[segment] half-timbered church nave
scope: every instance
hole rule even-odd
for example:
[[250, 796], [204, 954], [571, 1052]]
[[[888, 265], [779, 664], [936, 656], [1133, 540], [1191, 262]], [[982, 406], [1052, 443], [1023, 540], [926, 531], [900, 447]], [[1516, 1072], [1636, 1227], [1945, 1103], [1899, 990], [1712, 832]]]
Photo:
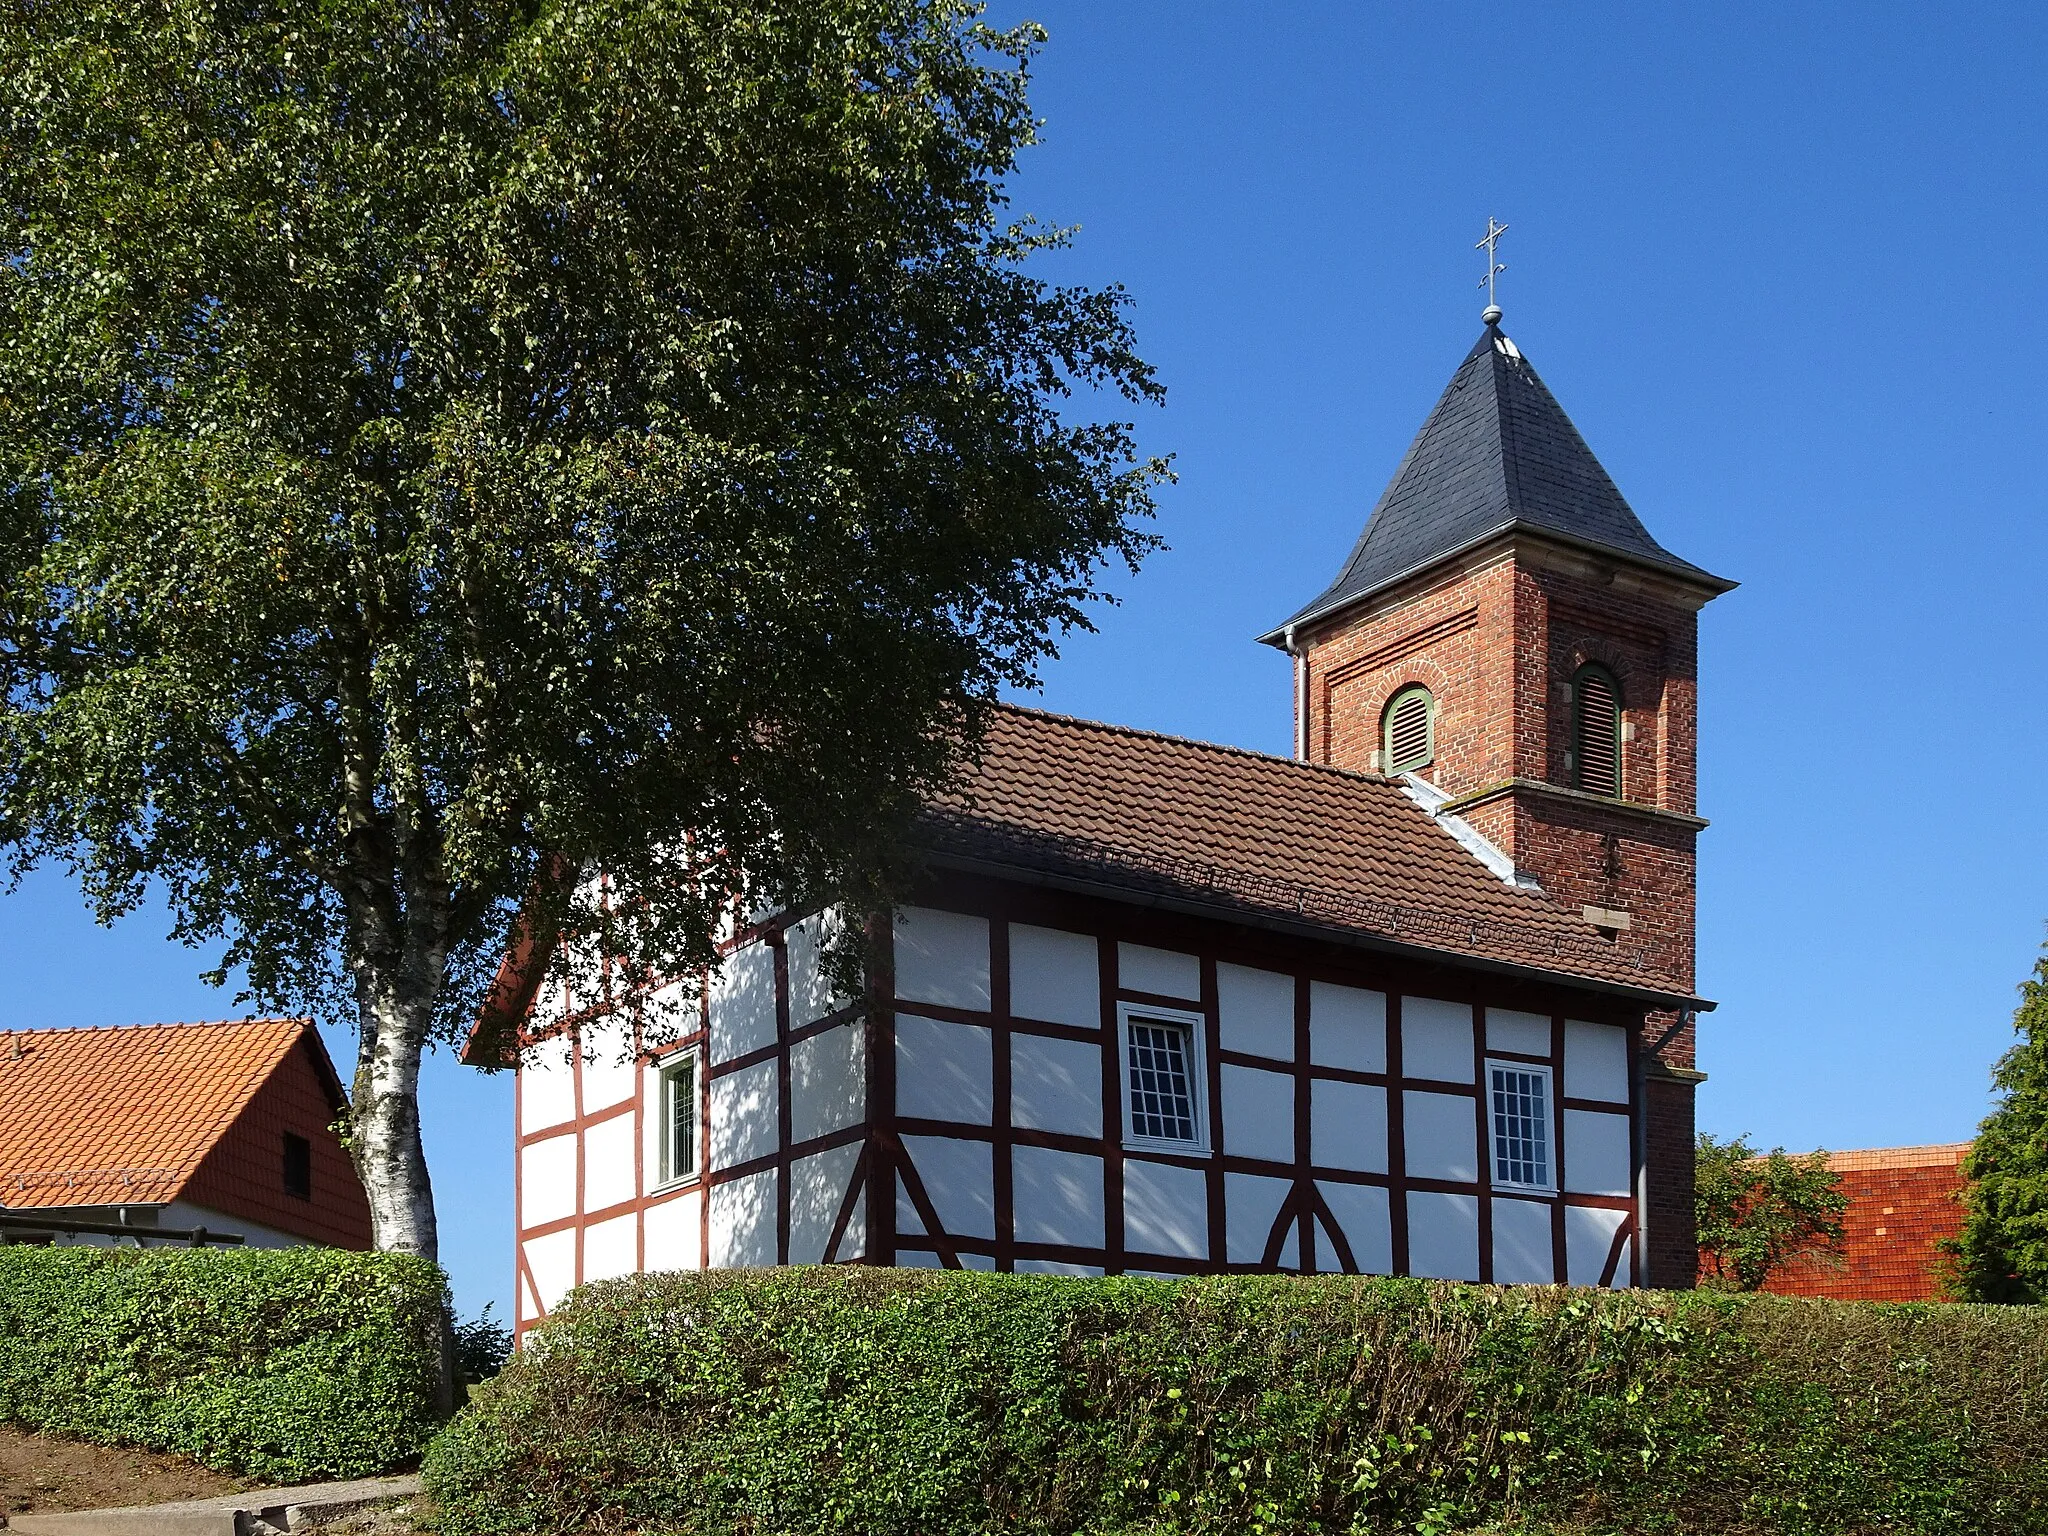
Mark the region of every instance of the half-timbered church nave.
[[526, 1000], [521, 1037], [473, 1036], [466, 1059], [517, 1064], [517, 1318], [527, 1326], [577, 1283], [641, 1270], [841, 1262], [1066, 1274], [1296, 1270], [1615, 1286], [1691, 1284], [1695, 1018], [1694, 922], [1697, 609], [1733, 585], [1669, 553], [1653, 539], [1489, 307], [1485, 331], [1455, 371], [1330, 586], [1263, 639], [1292, 657], [1296, 751], [1284, 758], [1019, 708], [1000, 709], [982, 757], [918, 831], [927, 876], [859, 1000], [837, 998], [821, 963], [825, 914], [786, 914], [738, 934], [690, 1032], [635, 1058], [625, 1020], [555, 988]]

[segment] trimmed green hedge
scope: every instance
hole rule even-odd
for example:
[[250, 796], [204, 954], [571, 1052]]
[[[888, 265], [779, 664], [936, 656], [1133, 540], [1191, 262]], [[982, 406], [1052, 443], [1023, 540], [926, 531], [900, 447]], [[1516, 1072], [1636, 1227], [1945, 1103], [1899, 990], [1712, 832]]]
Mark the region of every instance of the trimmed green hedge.
[[1604, 1531], [2048, 1533], [2048, 1310], [1841, 1304], [1766, 1297], [1456, 1286], [1408, 1281], [1234, 1277], [1184, 1281], [1047, 1279], [954, 1273], [798, 1270], [638, 1277], [583, 1289], [546, 1322], [431, 1446], [424, 1467], [445, 1535], [608, 1529], [937, 1536], [1001, 1532], [1446, 1532], [1493, 1521]]
[[0, 1418], [40, 1432], [177, 1453], [227, 1472], [278, 1481], [375, 1475], [416, 1458], [440, 1424], [435, 1405], [448, 1294], [441, 1270], [422, 1259], [317, 1248], [173, 1250], [0, 1246]]

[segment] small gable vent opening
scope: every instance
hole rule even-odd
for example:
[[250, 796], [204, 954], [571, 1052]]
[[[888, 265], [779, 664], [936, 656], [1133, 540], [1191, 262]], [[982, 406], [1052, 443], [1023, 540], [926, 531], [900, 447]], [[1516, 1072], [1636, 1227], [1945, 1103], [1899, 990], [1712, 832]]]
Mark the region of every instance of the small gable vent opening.
[[1600, 667], [1587, 667], [1575, 677], [1571, 691], [1574, 707], [1573, 744], [1570, 763], [1572, 783], [1581, 790], [1617, 798], [1621, 792], [1620, 758], [1621, 728], [1619, 692], [1613, 676]]
[[1382, 762], [1384, 773], [1395, 774], [1419, 771], [1432, 763], [1434, 755], [1434, 700], [1428, 689], [1418, 685], [1403, 689], [1390, 701], [1384, 716]]
[[310, 1141], [305, 1137], [288, 1132], [283, 1134], [283, 1185], [287, 1194], [303, 1200], [312, 1199], [312, 1162]]

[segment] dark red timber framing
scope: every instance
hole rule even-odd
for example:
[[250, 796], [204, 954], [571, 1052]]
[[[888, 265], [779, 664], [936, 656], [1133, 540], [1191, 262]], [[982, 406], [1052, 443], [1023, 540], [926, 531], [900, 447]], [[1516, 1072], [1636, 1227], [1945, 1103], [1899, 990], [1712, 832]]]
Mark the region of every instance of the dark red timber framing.
[[[1107, 1272], [1197, 1273], [1224, 1270], [1361, 1270], [1355, 1243], [1321, 1191], [1328, 1185], [1383, 1187], [1388, 1193], [1387, 1245], [1396, 1274], [1411, 1269], [1410, 1194], [1469, 1196], [1476, 1210], [1477, 1278], [1493, 1277], [1489, 1060], [1546, 1066], [1550, 1073], [1551, 1154], [1558, 1192], [1536, 1197], [1546, 1208], [1554, 1273], [1569, 1273], [1567, 1209], [1612, 1210], [1622, 1217], [1600, 1265], [1599, 1283], [1640, 1283], [1632, 1196], [1567, 1192], [1568, 1109], [1625, 1117], [1633, 1148], [1640, 1105], [1565, 1098], [1566, 1020], [1615, 1026], [1630, 1041], [1642, 1018], [1641, 1006], [1573, 988], [1487, 975], [1451, 964], [1418, 963], [994, 879], [943, 875], [922, 898], [936, 909], [988, 919], [989, 1006], [985, 1011], [895, 999], [892, 1013], [990, 1029], [992, 1106], [988, 1124], [899, 1117], [892, 1128], [903, 1135], [989, 1146], [994, 1238], [945, 1231], [931, 1194], [898, 1136], [883, 1137], [925, 1234], [897, 1236], [900, 1262], [1007, 1268], [1042, 1259]], [[1124, 1145], [1125, 1073], [1117, 1010], [1129, 1002], [1200, 1016], [1209, 1147], [1184, 1155]], [[1013, 960], [1008, 924], [1018, 923], [1091, 936], [1096, 946], [1101, 1023], [1082, 1029], [1013, 1015], [1007, 983]], [[1016, 1147], [1042, 1147], [1100, 1158], [1102, 1246], [1036, 1244], [1017, 1235], [1017, 1187], [1006, 1156]], [[1017, 1040], [1026, 1036], [1094, 1043], [1102, 1061], [1101, 1135], [1088, 1137], [1018, 1127], [1012, 1115]], [[1124, 1218], [1134, 1162], [1202, 1171], [1206, 1253], [1160, 1253], [1134, 1246]], [[1247, 1055], [1224, 1046], [1217, 966], [1224, 963], [1281, 973], [1293, 978], [1294, 1034], [1291, 1063]], [[1384, 1174], [1316, 1164], [1313, 1103], [1321, 1084], [1377, 1087], [1386, 1093], [1388, 1152]], [[1385, 994], [1385, 1071], [1361, 1071], [1316, 1060], [1311, 994], [1318, 981]], [[1226, 1066], [1284, 1071], [1293, 1085], [1293, 1161], [1281, 1163], [1236, 1152], [1222, 1082]], [[1476, 1181], [1446, 1180], [1408, 1171], [1403, 1092], [1455, 1096], [1471, 1102]], [[1472, 1080], [1464, 1083], [1404, 1075], [1402, 996], [1453, 1000], [1470, 1012]], [[1226, 1178], [1233, 1173], [1287, 1181], [1257, 1262], [1229, 1261]], [[1198, 958], [1199, 998], [1162, 996], [1119, 985], [1119, 942]], [[1548, 1022], [1548, 1049], [1540, 1054], [1488, 1048], [1487, 1006], [1538, 1015]], [[882, 1102], [878, 1072], [870, 1105]], [[876, 1194], [870, 1210], [894, 1205]]]
[[[869, 983], [862, 999], [802, 1024], [794, 1014], [790, 916], [737, 932], [729, 950], [766, 945], [773, 973], [773, 1038], [714, 1062], [709, 998], [685, 1034], [648, 1049], [638, 997], [591, 1009], [560, 993], [566, 1017], [550, 1032], [535, 1019], [522, 1038], [529, 1048], [568, 1036], [568, 1118], [529, 1126], [534, 1100], [523, 1071], [518, 1091], [519, 1149], [574, 1135], [574, 1209], [532, 1222], [524, 1156], [514, 1179], [520, 1213], [519, 1324], [526, 1327], [567, 1283], [596, 1278], [587, 1234], [601, 1224], [633, 1218], [633, 1264], [679, 1263], [672, 1245], [657, 1259], [647, 1217], [672, 1202], [693, 1202], [694, 1263], [822, 1261], [1180, 1274], [1274, 1270], [1411, 1273], [1417, 1268], [1416, 1195], [1464, 1196], [1473, 1216], [1471, 1278], [1493, 1278], [1497, 1196], [1493, 1190], [1489, 1061], [1524, 1062], [1550, 1070], [1550, 1140], [1557, 1193], [1533, 1197], [1547, 1202], [1553, 1273], [1594, 1277], [1582, 1234], [1574, 1250], [1570, 1210], [1611, 1211], [1619, 1217], [1599, 1270], [1600, 1284], [1642, 1282], [1636, 1196], [1572, 1192], [1570, 1112], [1627, 1117], [1630, 1189], [1642, 1190], [1641, 1081], [1634, 1067], [1642, 1004], [1589, 989], [1329, 942], [978, 875], [938, 873], [918, 895], [920, 907], [986, 922], [986, 1008], [900, 1000], [887, 920], [871, 924]], [[1122, 1011], [1131, 1006], [1193, 1021], [1206, 1143], [1184, 1152], [1127, 1143]], [[903, 1017], [987, 1031], [986, 1120], [903, 1115], [898, 1038]], [[1056, 1022], [1015, 1014], [1015, 923], [1075, 936], [1092, 945], [1094, 1023]], [[1053, 1243], [1019, 1233], [1019, 1149], [1066, 1153], [1097, 1169], [1099, 1240]], [[1100, 1071], [1100, 1125], [1087, 1134], [1018, 1122], [1020, 1041], [1081, 1046]], [[804, 1043], [847, 1024], [861, 1031], [864, 1111], [853, 1123], [798, 1141], [796, 1052]], [[1224, 1025], [1221, 966], [1243, 967], [1287, 980], [1291, 1007], [1285, 1058], [1235, 1049]], [[1317, 1098], [1363, 1090], [1383, 1095], [1387, 1152], [1374, 1171], [1317, 1160]], [[1410, 1095], [1469, 1101], [1477, 1179], [1443, 1179], [1411, 1167]], [[692, 1176], [663, 1185], [657, 1180], [658, 1071], [682, 1053], [697, 1061], [697, 1166]], [[1567, 1020], [1618, 1027], [1628, 1043], [1629, 1104], [1567, 1097]], [[1409, 1075], [1410, 998], [1453, 1003], [1470, 1021], [1471, 1082]], [[732, 1136], [713, 1124], [718, 1084], [772, 1063], [772, 1147], [714, 1169], [713, 1156]], [[1381, 995], [1385, 1044], [1373, 1071], [1335, 1060], [1315, 1010], [1321, 985]], [[830, 1190], [824, 1250], [794, 1251], [796, 1163], [849, 1145], [860, 1148], [845, 1185]], [[1225, 1074], [1287, 1083], [1286, 1156], [1244, 1149], [1276, 1144], [1234, 1120]], [[960, 1200], [960, 1167], [983, 1167], [978, 1151], [951, 1168], [921, 1167], [906, 1144], [984, 1149], [990, 1235], [947, 1227], [946, 1202]], [[586, 1080], [598, 1029], [613, 1018], [624, 1020], [635, 1057], [632, 1092], [610, 1104], [590, 1103]], [[588, 1136], [620, 1120], [631, 1124], [632, 1195], [593, 1208], [594, 1177]], [[720, 1242], [716, 1192], [766, 1173], [773, 1200], [751, 1246]], [[1166, 1241], [1135, 1236], [1128, 1220], [1137, 1167], [1150, 1188], [1186, 1188], [1186, 1223]], [[1187, 996], [1140, 990], [1123, 983], [1121, 944], [1191, 958]], [[1548, 1049], [1538, 1055], [1490, 1046], [1487, 1010], [1506, 1009], [1548, 1020]], [[1250, 1233], [1232, 1206], [1234, 1177], [1279, 1198]], [[573, 1264], [546, 1284], [530, 1244], [571, 1233]], [[1344, 1189], [1384, 1190], [1385, 1218], [1370, 1234], [1357, 1229], [1364, 1202], [1345, 1196], [1350, 1222], [1331, 1204]], [[898, 1199], [921, 1231], [897, 1231]]]

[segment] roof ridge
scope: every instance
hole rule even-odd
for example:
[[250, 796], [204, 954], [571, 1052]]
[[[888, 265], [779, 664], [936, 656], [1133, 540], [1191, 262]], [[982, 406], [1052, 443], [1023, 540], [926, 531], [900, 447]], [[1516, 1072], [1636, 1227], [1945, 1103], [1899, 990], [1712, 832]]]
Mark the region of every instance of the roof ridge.
[[1107, 734], [1159, 741], [1272, 764], [1282, 768], [1399, 788], [1400, 780], [1383, 774], [1325, 764], [1226, 743], [1093, 719], [1000, 700], [995, 706], [998, 710], [1050, 720]]
[[108, 1034], [120, 1032], [165, 1029], [192, 1029], [286, 1024], [313, 1027], [316, 1022], [308, 1016], [266, 1015], [246, 1019], [195, 1020], [172, 1020], [121, 1024], [85, 1025], [11, 1026], [0, 1028], [0, 1036], [15, 1033], [44, 1035], [53, 1034]]

